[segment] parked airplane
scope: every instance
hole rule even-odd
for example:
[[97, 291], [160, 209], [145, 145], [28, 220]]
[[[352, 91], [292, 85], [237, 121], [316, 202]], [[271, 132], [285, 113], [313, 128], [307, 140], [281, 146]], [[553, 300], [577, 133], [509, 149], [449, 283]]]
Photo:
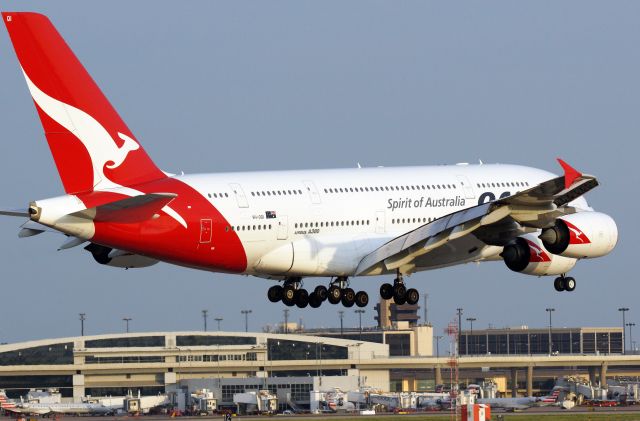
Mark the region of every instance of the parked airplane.
[[39, 415], [56, 414], [79, 415], [106, 415], [116, 413], [119, 408], [113, 408], [101, 404], [87, 403], [38, 403], [24, 402], [16, 404], [13, 408], [7, 408], [8, 411], [16, 413]]
[[[281, 282], [268, 290], [269, 301], [318, 308], [325, 299], [334, 304], [366, 306], [369, 298], [364, 291], [356, 292], [348, 286], [351, 277], [370, 275], [394, 275], [393, 283], [384, 283], [380, 289], [381, 297], [400, 303], [416, 303], [420, 296], [415, 288], [407, 289], [404, 274], [473, 262], [503, 260], [510, 270], [534, 276], [555, 275], [555, 290], [574, 291], [576, 280], [566, 276], [579, 259], [606, 256], [617, 243], [617, 226], [610, 216], [592, 210], [582, 196], [599, 184], [595, 177], [580, 173], [560, 159], [565, 175], [557, 176], [544, 170], [514, 165], [454, 165], [450, 166], [172, 175], [158, 169], [46, 16], [34, 13], [6, 12], [2, 15], [39, 116], [65, 190], [65, 195], [31, 202], [26, 209], [4, 210], [2, 214], [29, 218], [18, 235], [25, 238], [52, 229], [68, 235], [60, 250], [87, 243], [86, 248], [100, 264], [124, 268], [145, 267], [161, 261], [201, 270], [259, 276]], [[303, 286], [303, 278], [330, 277], [329, 286], [319, 285], [310, 294]]]

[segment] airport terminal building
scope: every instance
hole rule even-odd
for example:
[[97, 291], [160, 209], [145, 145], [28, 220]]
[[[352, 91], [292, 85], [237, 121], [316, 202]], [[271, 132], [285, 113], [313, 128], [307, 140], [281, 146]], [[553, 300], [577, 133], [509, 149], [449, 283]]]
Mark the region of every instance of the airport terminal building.
[[[608, 376], [640, 376], [640, 355], [623, 355], [621, 343], [622, 328], [584, 328], [551, 330], [552, 342], [558, 344], [553, 353], [543, 352], [544, 341], [536, 345], [541, 352], [533, 352], [532, 340], [549, 334], [543, 329], [509, 329], [461, 332], [461, 355], [456, 359], [444, 352], [453, 346], [441, 340], [439, 355], [433, 348], [433, 329], [429, 326], [398, 323], [393, 329], [310, 332], [303, 334], [224, 332], [161, 332], [114, 334], [43, 340], [0, 345], [0, 387], [16, 398], [31, 388], [58, 388], [65, 397], [124, 395], [129, 391], [146, 395], [170, 391], [188, 384], [213, 384], [219, 389], [221, 403], [238, 391], [263, 388], [286, 393], [303, 406], [309, 391], [325, 387], [369, 386], [384, 391], [430, 391], [438, 384], [448, 384], [452, 365], [459, 367], [460, 383], [477, 383], [485, 378], [495, 381], [503, 394], [531, 395], [548, 391], [556, 378], [565, 375], [582, 375], [594, 381], [606, 382]], [[503, 343], [505, 347], [490, 348], [494, 342]], [[563, 345], [563, 338], [570, 338], [569, 344]]]

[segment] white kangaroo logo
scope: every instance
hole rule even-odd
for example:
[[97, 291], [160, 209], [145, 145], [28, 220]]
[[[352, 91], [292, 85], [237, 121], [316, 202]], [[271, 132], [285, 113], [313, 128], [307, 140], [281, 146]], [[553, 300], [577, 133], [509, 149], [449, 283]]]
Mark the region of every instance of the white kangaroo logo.
[[[126, 159], [129, 153], [140, 148], [139, 144], [132, 138], [118, 131], [118, 135], [124, 142], [122, 146], [118, 147], [111, 135], [101, 124], [90, 115], [79, 109], [53, 98], [42, 91], [34, 84], [23, 70], [28, 87], [34, 100], [45, 113], [63, 127], [76, 136], [86, 149], [91, 159], [93, 170], [93, 186], [94, 190], [118, 189], [118, 193], [133, 196], [143, 195], [144, 193], [116, 183], [109, 179], [104, 173], [104, 168], [114, 169], [120, 166]], [[166, 205], [163, 210], [169, 215], [186, 228], [186, 222], [179, 214]]]
[[76, 136], [84, 146], [91, 158], [94, 178], [93, 183], [95, 190], [101, 190], [122, 187], [122, 186], [109, 180], [104, 173], [105, 166], [109, 169], [114, 169], [120, 166], [125, 160], [130, 152], [139, 149], [139, 145], [133, 138], [121, 133], [117, 134], [125, 143], [119, 148], [108, 131], [90, 115], [83, 111], [49, 96], [38, 88], [23, 71], [29, 89], [34, 100], [46, 114]]

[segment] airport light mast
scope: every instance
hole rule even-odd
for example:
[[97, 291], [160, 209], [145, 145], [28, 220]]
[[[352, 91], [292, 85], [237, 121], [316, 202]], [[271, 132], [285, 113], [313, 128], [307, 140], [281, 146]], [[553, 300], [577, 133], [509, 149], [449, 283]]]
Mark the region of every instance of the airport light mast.
[[344, 311], [341, 310], [339, 311], [338, 312], [340, 320], [340, 335], [343, 336], [343, 325]]
[[81, 323], [81, 336], [84, 336], [84, 322], [86, 319], [86, 313], [79, 313], [79, 319]]
[[[470, 322], [470, 334], [472, 341], [473, 339], [473, 322], [477, 320], [477, 319], [473, 317], [466, 318], [466, 320]], [[467, 335], [466, 346], [466, 354], [469, 355], [469, 351], [468, 353], [469, 347], [469, 335]], [[472, 349], [472, 355], [475, 355], [475, 349]]]
[[636, 325], [635, 323], [631, 322], [625, 324], [629, 327], [629, 336], [630, 348], [633, 355], [635, 352], [635, 351], [632, 338], [632, 327]]
[[441, 335], [435, 335], [434, 337], [436, 340], [436, 357], [439, 358], [439, 341], [444, 337]]
[[223, 322], [223, 318], [219, 317], [218, 317], [214, 319], [217, 323], [217, 330], [220, 331], [220, 324], [222, 320]]
[[546, 308], [546, 310], [549, 314], [549, 322], [548, 341], [548, 345], [549, 355], [553, 354], [552, 353], [552, 312], [555, 311], [555, 308]]
[[125, 323], [125, 329], [126, 333], [129, 333], [129, 322], [133, 319], [129, 317], [126, 317], [122, 319]]
[[625, 323], [625, 313], [630, 309], [626, 307], [622, 307], [618, 309], [618, 311], [622, 312], [622, 317], [623, 337], [623, 342], [622, 353], [626, 355], [626, 337], [625, 332], [626, 328]]
[[245, 317], [245, 332], [248, 332], [248, 315], [252, 313], [252, 310], [250, 309], [246, 309], [248, 310], [241, 310], [241, 312]]
[[202, 314], [204, 323], [204, 332], [207, 332], [207, 322], [208, 310], [202, 310]]
[[460, 351], [462, 326], [461, 323], [461, 319], [463, 312], [463, 308], [457, 308], [458, 322], [458, 332], [457, 337], [458, 345], [457, 343], [458, 349], [458, 351]]
[[357, 309], [356, 308], [355, 313], [357, 313], [359, 317], [359, 340], [362, 340], [362, 314], [366, 313], [364, 309]]
[[287, 334], [288, 332], [288, 323], [289, 309], [285, 309], [283, 310], [284, 318], [284, 333]]

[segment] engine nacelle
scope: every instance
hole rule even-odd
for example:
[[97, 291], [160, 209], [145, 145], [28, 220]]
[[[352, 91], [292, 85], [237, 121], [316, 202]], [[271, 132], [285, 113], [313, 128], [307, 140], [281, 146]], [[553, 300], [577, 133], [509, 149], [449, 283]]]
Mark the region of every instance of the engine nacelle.
[[92, 255], [97, 262], [104, 265], [123, 268], [139, 268], [151, 266], [159, 262], [158, 260], [144, 256], [130, 253], [122, 250], [114, 249], [93, 243], [92, 243], [84, 248], [93, 254]]
[[576, 263], [576, 259], [555, 255], [548, 252], [544, 247], [541, 240], [531, 233], [517, 238], [512, 242], [503, 248], [502, 256], [508, 268], [516, 272], [539, 276], [564, 274], [573, 268]]
[[574, 258], [594, 258], [603, 256], [611, 252], [617, 243], [618, 231], [614, 220], [608, 215], [597, 212], [580, 212], [558, 218], [554, 226], [543, 230], [540, 237], [545, 248], [553, 254]]

